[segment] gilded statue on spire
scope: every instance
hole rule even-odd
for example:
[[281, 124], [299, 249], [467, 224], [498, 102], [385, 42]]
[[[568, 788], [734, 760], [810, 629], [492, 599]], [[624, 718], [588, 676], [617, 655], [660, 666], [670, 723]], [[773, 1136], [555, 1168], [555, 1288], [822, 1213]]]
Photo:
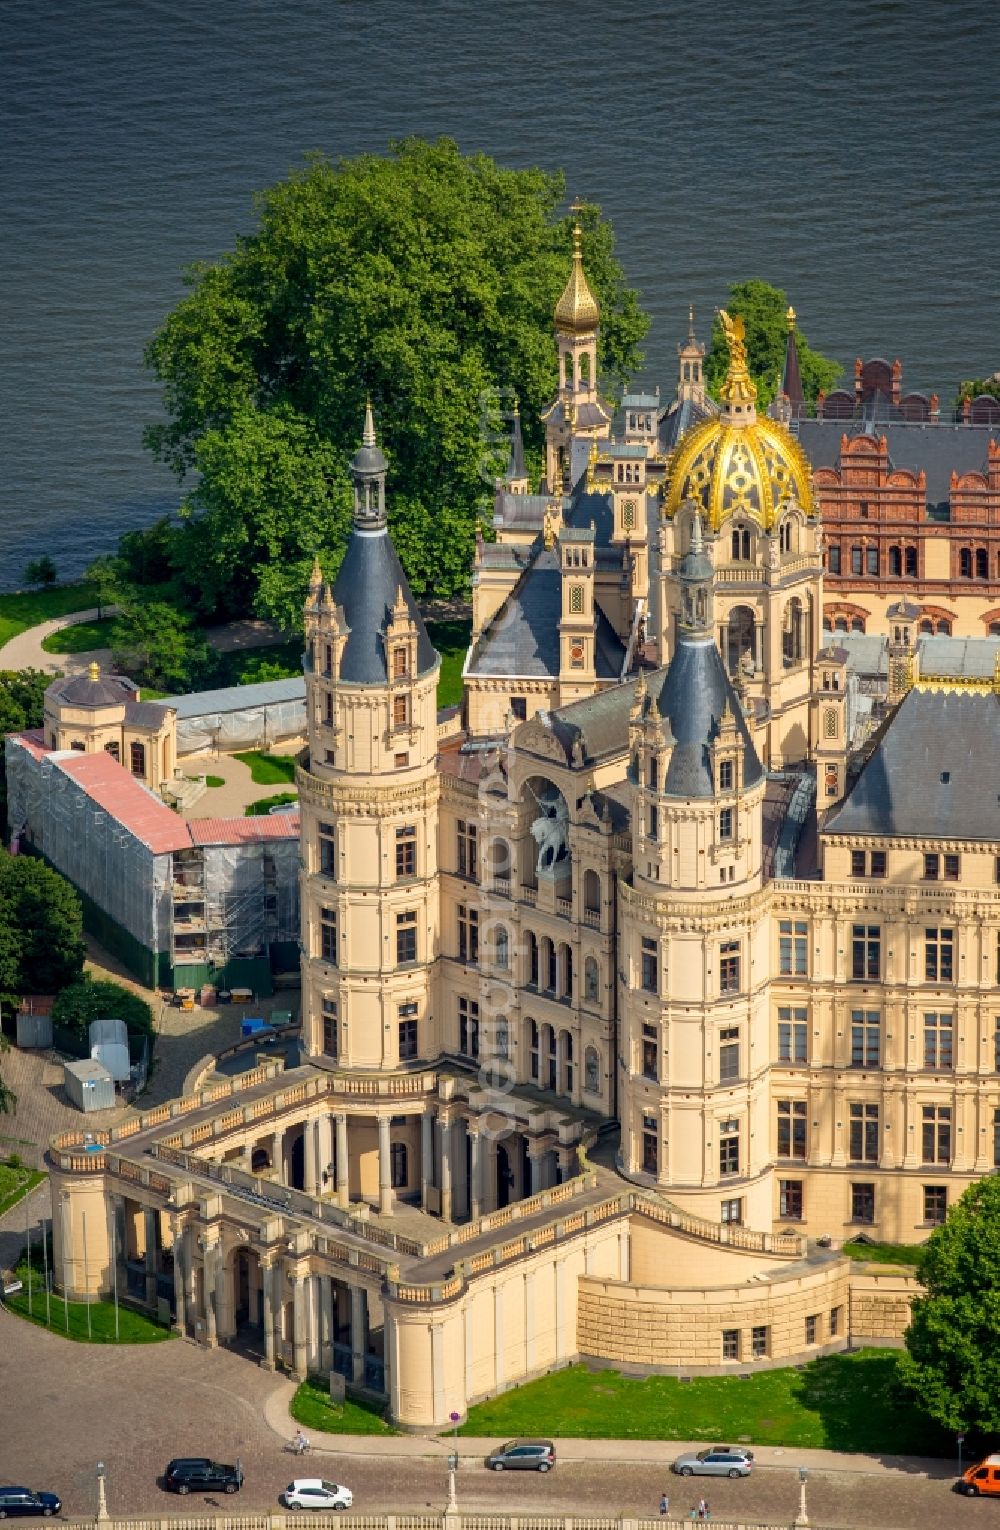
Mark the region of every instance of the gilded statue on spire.
[[753, 413], [751, 408], [757, 396], [757, 389], [749, 374], [744, 318], [738, 314], [731, 316], [724, 310], [719, 310], [718, 315], [729, 352], [729, 365], [726, 377], [720, 389], [721, 398], [725, 404], [745, 407], [748, 414], [752, 417]]
[[730, 369], [746, 370], [748, 365], [745, 338], [745, 324], [742, 316], [738, 314], [730, 316], [726, 310], [719, 310], [719, 316], [730, 355]]

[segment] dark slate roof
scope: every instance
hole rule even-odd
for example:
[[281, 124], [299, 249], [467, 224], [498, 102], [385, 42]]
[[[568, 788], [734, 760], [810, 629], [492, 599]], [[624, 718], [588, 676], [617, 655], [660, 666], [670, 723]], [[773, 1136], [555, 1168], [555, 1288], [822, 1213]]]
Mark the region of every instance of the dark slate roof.
[[438, 661], [390, 536], [384, 528], [375, 532], [353, 531], [333, 589], [333, 600], [343, 611], [350, 632], [342, 654], [340, 676], [346, 683], [383, 684], [388, 680], [384, 635], [400, 587], [408, 610], [417, 627], [417, 671], [420, 675], [430, 672]]
[[[557, 550], [538, 545], [534, 558], [475, 645], [469, 665], [469, 674], [502, 676], [551, 677], [559, 674], [559, 624], [561, 613], [561, 575]], [[624, 662], [625, 648], [608, 619], [597, 607], [595, 667], [599, 679], [618, 679]]]
[[627, 681], [599, 692], [593, 696], [566, 705], [548, 714], [550, 728], [563, 747], [569, 760], [574, 743], [579, 739], [585, 763], [590, 764], [611, 756], [622, 755], [627, 751], [629, 718], [634, 699], [636, 681], [634, 677]]
[[991, 692], [922, 691], [918, 687], [909, 692], [893, 715], [846, 801], [827, 818], [823, 832], [952, 840], [996, 841], [1000, 836], [1000, 787], [995, 765], [1000, 749], [1000, 698]]
[[668, 450], [675, 446], [688, 429], [703, 420], [714, 416], [718, 412], [708, 401], [704, 407], [689, 399], [685, 399], [678, 404], [676, 402], [660, 419], [658, 437], [661, 450]]
[[145, 728], [157, 728], [161, 726], [170, 707], [160, 702], [154, 702], [128, 701], [125, 707], [124, 724]]
[[715, 789], [708, 747], [717, 735], [721, 718], [727, 707], [734, 715], [744, 746], [744, 781], [748, 786], [760, 779], [763, 770], [751, 740], [742, 711], [725, 670], [717, 645], [712, 637], [690, 638], [681, 636], [657, 696], [651, 684], [650, 697], [655, 695], [660, 713], [669, 722], [675, 741], [664, 785], [666, 794], [682, 797], [712, 797]]
[[795, 413], [804, 404], [804, 397], [800, 366], [794, 328], [788, 334], [786, 345], [786, 353], [782, 380], [781, 391], [789, 400]]
[[622, 395], [621, 408], [658, 408], [660, 404], [660, 398], [658, 394], [643, 393], [627, 394]]
[[614, 531], [614, 518], [610, 491], [586, 490], [585, 484], [579, 487], [572, 497], [568, 509], [563, 513], [566, 524], [575, 529], [587, 529], [593, 522], [595, 533], [595, 544], [599, 547], [609, 545]]
[[541, 528], [545, 513], [552, 496], [530, 494], [522, 495], [501, 491], [498, 501], [498, 510], [494, 517], [494, 524], [507, 527], [522, 526]]
[[[946, 504], [949, 500], [951, 473], [986, 472], [988, 439], [1000, 439], [1000, 432], [988, 426], [893, 421], [875, 423], [876, 434], [886, 437], [890, 460], [895, 470], [925, 471], [928, 505]], [[867, 433], [861, 421], [802, 419], [798, 425], [798, 438], [813, 467], [836, 467], [839, 459], [841, 437], [845, 432], [850, 436]]]
[[515, 411], [511, 440], [511, 446], [506, 476], [508, 480], [522, 480], [527, 476], [525, 464], [522, 433], [519, 413]]
[[122, 677], [102, 674], [98, 679], [92, 679], [85, 673], [55, 684], [52, 688], [56, 700], [77, 706], [92, 707], [104, 707], [120, 705], [135, 700], [136, 688], [132, 682]]
[[602, 455], [608, 455], [613, 459], [636, 459], [641, 460], [646, 458], [647, 452], [645, 445], [638, 442], [629, 443], [620, 441], [612, 441], [604, 444]]

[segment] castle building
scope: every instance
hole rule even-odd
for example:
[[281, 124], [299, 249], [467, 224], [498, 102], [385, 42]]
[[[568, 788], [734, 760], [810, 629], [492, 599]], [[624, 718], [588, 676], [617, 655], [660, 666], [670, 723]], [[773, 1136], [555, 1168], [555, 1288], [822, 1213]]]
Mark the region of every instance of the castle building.
[[687, 1373], [786, 1363], [862, 1341], [899, 1342], [914, 1284], [903, 1272], [859, 1266], [838, 1251], [851, 1235], [920, 1242], [974, 1178], [1000, 1165], [1000, 822], [981, 783], [1000, 741], [1000, 680], [929, 677], [915, 661], [916, 609], [902, 603], [892, 616], [888, 713], [860, 759], [851, 755], [847, 650], [825, 629], [821, 509], [795, 423], [758, 416], [741, 321], [721, 315], [731, 355], [720, 408], [706, 400], [695, 335], [679, 348], [678, 397], [664, 409], [655, 394], [627, 394], [617, 437], [595, 373], [599, 320], [576, 233], [570, 280], [555, 312], [560, 395], [546, 413], [546, 481], [532, 494], [518, 424], [495, 510], [496, 542], [478, 547], [462, 715], [436, 712], [437, 659], [386, 528], [387, 472], [370, 404], [354, 461], [354, 529], [332, 589], [315, 569], [306, 609], [307, 744], [300, 757], [303, 1056], [293, 1069], [266, 1062], [237, 1078], [208, 1078], [196, 1093], [87, 1145], [69, 1133], [50, 1147], [57, 1281], [73, 1294], [121, 1282], [141, 1302], [167, 1301], [178, 1331], [211, 1346], [237, 1336], [298, 1377], [333, 1366], [407, 1428], [440, 1428], [471, 1402], [579, 1357]]

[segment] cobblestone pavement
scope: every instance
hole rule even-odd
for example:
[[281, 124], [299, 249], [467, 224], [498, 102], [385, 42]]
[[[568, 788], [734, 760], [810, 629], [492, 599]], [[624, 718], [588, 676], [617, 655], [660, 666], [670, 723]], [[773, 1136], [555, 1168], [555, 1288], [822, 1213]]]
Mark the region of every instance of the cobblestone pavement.
[[[279, 1491], [297, 1475], [322, 1475], [348, 1484], [355, 1492], [355, 1509], [361, 1513], [443, 1507], [446, 1493], [445, 1456], [450, 1440], [337, 1440], [337, 1450], [313, 1450], [303, 1463], [292, 1459], [263, 1417], [268, 1397], [288, 1384], [228, 1350], [205, 1353], [180, 1339], [152, 1346], [116, 1348], [75, 1344], [0, 1311], [0, 1476], [60, 1493], [69, 1517], [93, 1513], [96, 1494], [94, 1468], [99, 1459], [107, 1465], [109, 1509], [116, 1515], [225, 1512], [234, 1506], [221, 1495], [191, 1496], [183, 1505], [163, 1492], [156, 1479], [175, 1454], [207, 1454], [229, 1462], [239, 1457], [248, 1479], [238, 1502], [245, 1511], [277, 1508]], [[788, 1451], [788, 1466], [762, 1466], [749, 1481], [677, 1479], [666, 1469], [673, 1445], [567, 1441], [556, 1470], [548, 1476], [493, 1474], [467, 1452], [480, 1442], [460, 1441], [459, 1502], [473, 1512], [655, 1515], [662, 1490], [670, 1494], [673, 1519], [682, 1520], [703, 1495], [717, 1520], [738, 1516], [787, 1526], [798, 1509], [798, 1453]], [[951, 1475], [927, 1476], [923, 1462], [891, 1469], [873, 1461], [867, 1470], [838, 1469], [835, 1455], [825, 1469], [820, 1452], [804, 1452], [810, 1460], [809, 1511], [812, 1524], [858, 1530], [931, 1530], [961, 1516], [962, 1526], [994, 1524], [997, 1510], [984, 1501], [958, 1500], [951, 1492]], [[639, 1448], [662, 1461], [628, 1459]]]

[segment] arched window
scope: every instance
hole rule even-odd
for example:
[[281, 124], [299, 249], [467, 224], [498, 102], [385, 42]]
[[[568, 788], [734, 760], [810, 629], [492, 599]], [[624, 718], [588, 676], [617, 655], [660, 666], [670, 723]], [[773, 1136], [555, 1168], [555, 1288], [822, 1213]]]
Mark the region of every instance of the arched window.
[[942, 619], [937, 622], [937, 635], [951, 635], [951, 623], [947, 620]]
[[599, 914], [601, 906], [601, 880], [599, 874], [594, 869], [589, 869], [585, 872], [583, 888], [585, 912]]
[[560, 996], [564, 998], [572, 998], [573, 976], [573, 954], [571, 945], [564, 943], [559, 947], [560, 989]]
[[559, 1056], [561, 1079], [561, 1091], [568, 1094], [572, 1094], [573, 1086], [573, 1044], [571, 1032], [562, 1030], [559, 1037]]
[[252, 1153], [251, 1160], [251, 1171], [255, 1174], [260, 1174], [272, 1167], [270, 1155], [266, 1148], [255, 1148]]
[[539, 1029], [537, 1023], [530, 1017], [527, 1021], [527, 1031], [529, 1062], [529, 1071], [531, 1079], [538, 1081], [539, 1075]]
[[917, 577], [917, 548], [908, 546], [905, 550], [905, 575], [912, 577]]
[[749, 527], [739, 526], [732, 530], [732, 561], [749, 561], [751, 556], [751, 540]]
[[509, 967], [509, 934], [507, 928], [502, 925], [498, 925], [495, 932], [494, 943], [494, 955], [496, 967], [502, 971], [507, 971]]
[[853, 617], [851, 624], [851, 631], [861, 633], [865, 632], [864, 620], [859, 617]]
[[960, 551], [960, 576], [964, 578], [971, 578], [973, 567], [972, 551], [968, 548], [962, 548]]
[[565, 385], [569, 388], [573, 388], [574, 377], [573, 358], [571, 352], [566, 351], [564, 359], [565, 377]]
[[529, 985], [537, 987], [539, 982], [539, 947], [537, 939], [533, 932], [529, 931], [527, 937], [528, 941], [529, 971], [528, 981]]
[[583, 352], [579, 358], [579, 380], [582, 385], [589, 385], [590, 379], [590, 358], [589, 353]]
[[492, 877], [494, 881], [510, 881], [512, 861], [510, 847], [507, 841], [502, 838], [494, 838], [491, 843], [489, 864]]
[[978, 548], [975, 553], [976, 577], [984, 580], [988, 578], [988, 554], [986, 548]]
[[558, 1091], [558, 1067], [556, 1034], [552, 1026], [546, 1025], [543, 1028], [543, 1038], [545, 1042], [546, 1070], [545, 1087], [553, 1091]]
[[541, 980], [547, 990], [555, 992], [557, 988], [557, 955], [554, 943], [547, 936], [540, 939]]
[[586, 1049], [585, 1058], [584, 1086], [587, 1091], [595, 1094], [600, 1092], [600, 1058], [596, 1048], [590, 1047]]
[[584, 997], [586, 1001], [597, 1002], [599, 995], [599, 969], [597, 960], [589, 955], [585, 960], [584, 967]]
[[934, 630], [933, 622], [929, 619], [923, 619], [920, 624], [920, 629], [922, 633], [929, 634], [933, 634]]
[[497, 1017], [495, 1024], [495, 1054], [497, 1058], [505, 1060], [509, 1057], [509, 1029], [508, 1022], [505, 1016], [501, 1015]]
[[781, 524], [779, 528], [779, 549], [782, 554], [790, 553], [792, 545], [792, 524], [790, 520], [786, 518]]
[[836, 621], [834, 630], [841, 632], [847, 632], [848, 628], [847, 618], [843, 617], [839, 617]]

